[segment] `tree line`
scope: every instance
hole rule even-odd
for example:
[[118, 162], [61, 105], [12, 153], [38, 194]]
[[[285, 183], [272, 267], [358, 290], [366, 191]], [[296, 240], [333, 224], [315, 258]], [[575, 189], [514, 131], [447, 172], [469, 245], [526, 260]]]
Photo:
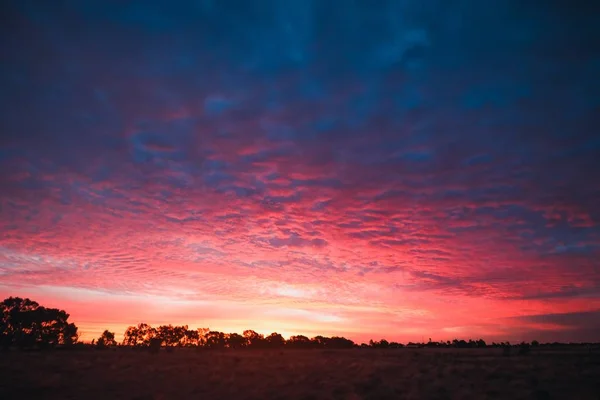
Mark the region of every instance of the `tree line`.
[[[227, 333], [211, 330], [209, 328], [189, 329], [187, 325], [178, 326], [168, 325], [162, 325], [155, 328], [145, 323], [141, 323], [136, 326], [131, 326], [126, 329], [121, 345], [132, 347], [150, 347], [154, 346], [175, 347], [201, 347], [209, 349], [220, 349], [229, 348], [233, 349], [248, 348], [280, 348], [284, 347], [293, 348], [334, 348], [341, 349], [354, 347], [355, 343], [351, 340], [343, 337], [334, 336], [334, 337], [317, 336], [310, 338], [303, 335], [295, 335], [286, 340], [281, 334], [274, 332], [266, 336], [253, 330], [245, 330], [241, 335], [237, 333]], [[109, 345], [118, 345], [114, 339], [114, 333], [107, 330], [95, 341], [96, 345], [104, 346]]]
[[[261, 349], [278, 348], [313, 349], [388, 348], [417, 347], [448, 347], [459, 348], [512, 347], [509, 342], [487, 344], [483, 339], [466, 341], [459, 340], [435, 342], [430, 339], [425, 343], [416, 343], [410, 342], [406, 345], [396, 342], [389, 342], [384, 339], [378, 341], [370, 340], [368, 344], [363, 343], [359, 345], [347, 338], [338, 336], [328, 337], [319, 335], [311, 338], [303, 335], [295, 335], [286, 340], [281, 334], [274, 332], [269, 335], [264, 335], [251, 330], [246, 330], [241, 334], [216, 331], [207, 328], [191, 329], [186, 325], [162, 325], [155, 328], [144, 322], [126, 329], [121, 343], [117, 343], [114, 332], [106, 330], [98, 338], [93, 340], [91, 345], [97, 348], [106, 348], [120, 346], [135, 348], [144, 348], [157, 349], [164, 346], [169, 350], [178, 347], [192, 347], [210, 349], [240, 349], [244, 348]], [[62, 310], [54, 308], [47, 308], [27, 298], [9, 297], [0, 304], [0, 347], [5, 348], [13, 347], [22, 349], [35, 348], [39, 349], [56, 347], [88, 346], [79, 342], [78, 329], [75, 324], [68, 321], [69, 314]], [[530, 344], [522, 342], [518, 346], [523, 349]], [[534, 347], [540, 344], [534, 340], [530, 345]]]

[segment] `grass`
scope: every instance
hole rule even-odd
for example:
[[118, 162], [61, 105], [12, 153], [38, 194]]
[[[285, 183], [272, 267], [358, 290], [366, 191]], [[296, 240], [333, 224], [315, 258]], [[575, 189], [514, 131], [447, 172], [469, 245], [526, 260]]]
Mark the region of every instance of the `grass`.
[[597, 399], [600, 392], [600, 354], [577, 349], [559, 352], [538, 351], [526, 356], [503, 357], [500, 349], [363, 349], [332, 351], [306, 350], [201, 351], [194, 349], [178, 349], [170, 354], [165, 351], [155, 354], [127, 349], [101, 351], [92, 350], [19, 353], [15, 351], [0, 354], [0, 399], [34, 398], [39, 399], [166, 399], [195, 398], [218, 399], [434, 399]]

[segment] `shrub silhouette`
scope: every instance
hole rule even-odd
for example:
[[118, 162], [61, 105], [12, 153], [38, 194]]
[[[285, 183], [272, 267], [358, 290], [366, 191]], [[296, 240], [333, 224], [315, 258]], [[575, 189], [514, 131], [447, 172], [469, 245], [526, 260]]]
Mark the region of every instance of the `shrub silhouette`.
[[103, 348], [116, 346], [117, 344], [115, 340], [115, 335], [114, 333], [107, 330], [106, 329], [96, 341], [95, 344], [97, 348], [103, 349]]
[[526, 355], [530, 353], [530, 344], [528, 343], [523, 342], [519, 345], [519, 349], [518, 354], [521, 355]]
[[374, 348], [388, 348], [389, 346], [389, 342], [386, 340], [384, 339], [379, 340], [381, 341], [376, 341], [370, 340], [369, 345]]
[[[163, 342], [162, 339], [158, 338], [151, 338], [149, 342], [149, 349], [150, 353], [155, 354], [157, 354], [159, 351]], [[167, 349], [171, 350], [173, 348], [171, 347], [167, 347]]]

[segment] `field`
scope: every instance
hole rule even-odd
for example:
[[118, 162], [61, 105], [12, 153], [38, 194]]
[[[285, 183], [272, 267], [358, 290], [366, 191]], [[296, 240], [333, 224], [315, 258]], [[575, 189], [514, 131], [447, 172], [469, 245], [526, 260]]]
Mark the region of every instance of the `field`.
[[191, 349], [178, 349], [171, 353], [162, 350], [158, 355], [126, 349], [100, 351], [92, 350], [19, 353], [15, 351], [0, 353], [0, 399], [240, 399], [482, 399], [486, 398], [513, 399], [600, 399], [600, 353], [589, 354], [585, 349], [553, 350], [537, 350], [528, 355], [503, 357], [500, 349], [409, 349], [293, 350], [202, 351]]

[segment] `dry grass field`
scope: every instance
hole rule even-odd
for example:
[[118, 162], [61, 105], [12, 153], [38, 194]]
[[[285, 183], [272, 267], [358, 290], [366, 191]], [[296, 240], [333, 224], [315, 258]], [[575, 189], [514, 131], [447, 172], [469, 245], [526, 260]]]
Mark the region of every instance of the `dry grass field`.
[[600, 353], [590, 354], [583, 349], [557, 351], [539, 350], [525, 356], [503, 357], [500, 349], [423, 349], [292, 350], [202, 351], [190, 349], [179, 349], [171, 353], [165, 351], [155, 354], [127, 349], [101, 351], [9, 352], [0, 354], [0, 399], [287, 399], [589, 399], [600, 399]]

